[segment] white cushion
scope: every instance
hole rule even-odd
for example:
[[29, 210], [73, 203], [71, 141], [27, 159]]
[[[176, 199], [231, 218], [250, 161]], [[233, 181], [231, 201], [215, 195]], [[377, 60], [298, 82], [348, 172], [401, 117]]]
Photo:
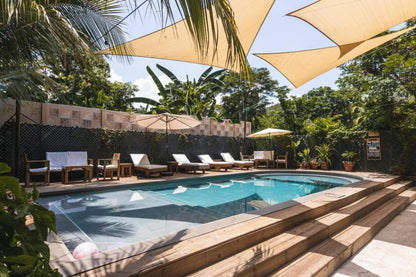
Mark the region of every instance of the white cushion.
[[[108, 169], [116, 169], [118, 168], [117, 165], [107, 164], [105, 168]], [[100, 169], [104, 169], [104, 165], [97, 165], [97, 168]]]
[[178, 165], [187, 167], [185, 166], [195, 167], [199, 169], [208, 169], [210, 168], [209, 164], [205, 163], [186, 162], [185, 163], [181, 163], [179, 164], [178, 162]]
[[187, 158], [185, 154], [172, 154], [172, 155], [176, 162], [178, 162], [178, 164], [185, 163], [190, 163], [189, 159]]
[[274, 152], [273, 150], [269, 151], [254, 151], [254, 159], [264, 159], [273, 160]]
[[210, 156], [208, 155], [198, 155], [198, 157], [201, 161], [203, 163], [214, 163], [214, 162]]
[[166, 165], [150, 164], [148, 165], [139, 165], [139, 168], [145, 168], [150, 170], [157, 169], [166, 169], [167, 171], [167, 167]]
[[46, 167], [42, 167], [40, 168], [33, 168], [29, 169], [29, 172], [32, 173], [36, 173], [47, 172], [48, 168]]
[[230, 153], [220, 153], [221, 157], [225, 160], [223, 161], [231, 162], [235, 162], [235, 160]]
[[139, 166], [140, 165], [149, 165], [150, 163], [150, 162], [146, 154], [130, 154], [130, 156], [135, 167]]
[[51, 171], [61, 171], [62, 167], [62, 166], [67, 165], [68, 161], [68, 152], [46, 152], [46, 159], [50, 161], [50, 165]]
[[73, 165], [88, 165], [88, 156], [86, 151], [69, 151], [68, 154], [68, 164], [66, 164], [70, 166]]

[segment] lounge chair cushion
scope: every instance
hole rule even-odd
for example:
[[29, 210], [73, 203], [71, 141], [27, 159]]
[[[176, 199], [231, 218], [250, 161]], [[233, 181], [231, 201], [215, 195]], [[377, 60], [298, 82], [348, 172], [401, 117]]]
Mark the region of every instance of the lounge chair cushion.
[[225, 161], [233, 163], [234, 166], [237, 166], [241, 168], [242, 169], [243, 167], [247, 167], [247, 168], [253, 165], [254, 165], [254, 163], [253, 161], [243, 160], [236, 160], [232, 157], [230, 153], [220, 153], [220, 154]]
[[232, 166], [232, 162], [224, 161], [215, 161], [209, 156], [211, 155], [199, 155], [198, 156], [202, 163], [206, 163], [212, 165], [217, 165]]
[[172, 154], [172, 155], [177, 163], [178, 161], [178, 166], [183, 167], [196, 167], [199, 169], [209, 169], [209, 164], [207, 163], [202, 163], [190, 162], [188, 158], [187, 158], [185, 154]]
[[182, 163], [190, 163], [189, 159], [185, 156], [187, 155], [181, 154], [172, 154], [172, 155], [176, 161], [176, 163], [177, 161], [179, 165]]
[[235, 160], [230, 153], [226, 152], [228, 153], [220, 153], [220, 154], [224, 161], [231, 162], [235, 162]]
[[156, 173], [161, 172], [169, 170], [168, 169], [167, 165], [151, 164], [148, 158], [147, 154], [130, 154], [130, 156], [133, 162], [134, 168], [139, 171], [144, 171], [147, 177], [150, 173]]

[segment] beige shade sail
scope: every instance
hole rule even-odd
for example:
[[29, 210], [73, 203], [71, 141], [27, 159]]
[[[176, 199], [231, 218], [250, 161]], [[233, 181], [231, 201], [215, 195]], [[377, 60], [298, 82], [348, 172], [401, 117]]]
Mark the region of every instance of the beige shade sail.
[[139, 126], [148, 130], [156, 129], [157, 130], [179, 130], [193, 128], [201, 124], [200, 121], [191, 116], [185, 115], [177, 115], [166, 113], [158, 114], [142, 115], [135, 121]]
[[411, 18], [416, 16], [416, 0], [321, 0], [291, 13], [289, 15], [299, 18], [307, 22], [320, 31], [338, 45], [346, 45], [366, 40], [371, 38]]
[[300, 86], [314, 78], [350, 60], [386, 42], [395, 38], [416, 27], [413, 27], [365, 41], [359, 44], [354, 48], [350, 49], [345, 55], [340, 58], [340, 47], [336, 46], [332, 47], [293, 52], [277, 53], [254, 54], [269, 63], [278, 70], [296, 87]]
[[[219, 27], [218, 34], [218, 40], [217, 51], [214, 55], [214, 46], [211, 42], [207, 56], [202, 57], [196, 48], [193, 40], [188, 30], [184, 20], [183, 20], [163, 29], [142, 37], [135, 39], [124, 44], [129, 50], [129, 56], [136, 56], [173, 60], [210, 65], [237, 71], [241, 68], [239, 64], [231, 65], [227, 63], [227, 57], [229, 46], [223, 29]], [[235, 20], [240, 41], [247, 55], [255, 38], [263, 22], [275, 0], [263, 0], [259, 1], [253, 0], [230, 0], [230, 5], [235, 15]], [[98, 52], [98, 54], [112, 55], [116, 53], [112, 51], [112, 47]], [[214, 41], [211, 37], [210, 42]]]

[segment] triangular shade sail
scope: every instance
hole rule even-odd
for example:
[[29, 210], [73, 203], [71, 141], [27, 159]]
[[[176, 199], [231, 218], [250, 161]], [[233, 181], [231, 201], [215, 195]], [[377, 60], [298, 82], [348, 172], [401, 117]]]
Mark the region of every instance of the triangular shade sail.
[[291, 13], [289, 15], [302, 19], [316, 28], [338, 45], [345, 45], [362, 41], [369, 39], [409, 19], [416, 16], [416, 0], [360, 0], [356, 1], [348, 0], [321, 0]]
[[[196, 48], [193, 40], [189, 33], [184, 20], [182, 20], [168, 27], [150, 34], [125, 43], [125, 45], [129, 50], [130, 56], [136, 56], [189, 62], [216, 66], [233, 70], [238, 70], [241, 66], [238, 64], [231, 65], [227, 64], [227, 57], [229, 46], [224, 32], [222, 28], [218, 30], [218, 39], [217, 52], [214, 57], [214, 52], [213, 39], [210, 39], [211, 45], [205, 58], [200, 55]], [[237, 26], [239, 39], [246, 53], [247, 54], [263, 22], [275, 0], [264, 0], [260, 1], [250, 0], [230, 0], [230, 5], [235, 15], [235, 21]], [[111, 48], [96, 52], [99, 54], [114, 54]]]
[[410, 30], [415, 28], [416, 26], [393, 33], [368, 40], [363, 42], [340, 58], [340, 47], [337, 46], [333, 47], [293, 52], [261, 54], [254, 54], [257, 56], [265, 60], [278, 70], [297, 88], [312, 79], [368, 51], [384, 43], [397, 37]]

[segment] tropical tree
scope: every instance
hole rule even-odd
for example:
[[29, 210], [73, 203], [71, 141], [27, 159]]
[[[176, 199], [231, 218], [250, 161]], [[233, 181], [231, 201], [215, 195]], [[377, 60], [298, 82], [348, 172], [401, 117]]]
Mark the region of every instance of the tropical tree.
[[[415, 31], [414, 30], [383, 45], [341, 66], [342, 73], [337, 82], [341, 93], [353, 93], [357, 95], [356, 101], [352, 107], [353, 117], [353, 121], [359, 129], [371, 129], [376, 130], [398, 128], [412, 127], [416, 126], [415, 102], [416, 92], [415, 72], [416, 60], [416, 55], [414, 50], [416, 47]], [[416, 23], [410, 20], [406, 25], [410, 26]]]
[[149, 98], [137, 97], [131, 98], [130, 101], [148, 104], [153, 106], [150, 110], [155, 113], [160, 113], [167, 112], [177, 114], [195, 115], [200, 119], [203, 117], [211, 117], [218, 118], [219, 116], [216, 110], [216, 98], [224, 84], [220, 79], [224, 71], [225, 70], [220, 70], [212, 72], [213, 68], [211, 67], [204, 71], [198, 79], [190, 81], [188, 77], [186, 81], [181, 81], [170, 71], [163, 66], [157, 65], [157, 68], [163, 72], [172, 82], [164, 86], [160, 80], [152, 70], [147, 66], [147, 70], [155, 83], [159, 91], [160, 101], [155, 101]]
[[[124, 0], [96, 0], [88, 1], [66, 0], [57, 0], [52, 2], [44, 0], [36, 2], [25, 0], [0, 0], [0, 58], [2, 62], [0, 66], [0, 89], [1, 95], [27, 99], [42, 92], [42, 86], [50, 86], [52, 80], [48, 78], [48, 72], [39, 70], [39, 65], [61, 63], [68, 66], [72, 59], [80, 64], [95, 51], [110, 46], [116, 46], [125, 41], [121, 15], [124, 11]], [[216, 34], [220, 27], [224, 28], [229, 44], [229, 64], [238, 61], [246, 68], [246, 57], [238, 38], [232, 11], [227, 0], [215, 1], [196, 1], [190, 0], [174, 2], [185, 19], [190, 32], [201, 55], [205, 55], [210, 44], [216, 45]], [[174, 20], [173, 9], [169, 1], [156, 2], [149, 0], [144, 2], [156, 13], [161, 15], [161, 21], [165, 24], [166, 18]], [[114, 47], [118, 53], [128, 53], [121, 47]], [[214, 18], [220, 21], [219, 25], [210, 23]], [[131, 8], [134, 12], [137, 8], [132, 0]]]
[[128, 102], [127, 99], [133, 97], [138, 90], [137, 86], [130, 83], [116, 82], [109, 81], [110, 75], [110, 68], [108, 63], [100, 56], [93, 56], [85, 59], [85, 64], [82, 66], [73, 62], [65, 70], [61, 64], [57, 64], [49, 66], [50, 78], [54, 80], [55, 84], [52, 88], [45, 88], [45, 100], [49, 102], [99, 108], [104, 109], [124, 111], [131, 111], [134, 109], [131, 102]]
[[[100, 49], [107, 44], [116, 45], [126, 40], [120, 25], [115, 25], [121, 19], [120, 15], [123, 11], [123, 6], [120, 0], [103, 1], [99, 0], [87, 1], [76, 1], [72, 0], [51, 2], [47, 1], [34, 2], [26, 0], [1, 0], [0, 25], [0, 58], [2, 62], [0, 66], [0, 81], [3, 95], [19, 98], [32, 99], [32, 96], [42, 92], [42, 86], [52, 85], [47, 71], [41, 71], [41, 66], [47, 64], [53, 64], [72, 59], [78, 63], [82, 64], [85, 58], [91, 55], [93, 51]], [[104, 34], [106, 39], [102, 39]]]
[[251, 121], [254, 130], [259, 127], [259, 121], [260, 117], [266, 114], [266, 107], [269, 103], [269, 97], [273, 96], [278, 91], [278, 82], [272, 79], [269, 71], [265, 68], [252, 68], [252, 76], [251, 80], [243, 79], [241, 75], [235, 72], [230, 71], [226, 71], [224, 79], [225, 86], [222, 99], [222, 106], [223, 116], [236, 122], [243, 121]]

